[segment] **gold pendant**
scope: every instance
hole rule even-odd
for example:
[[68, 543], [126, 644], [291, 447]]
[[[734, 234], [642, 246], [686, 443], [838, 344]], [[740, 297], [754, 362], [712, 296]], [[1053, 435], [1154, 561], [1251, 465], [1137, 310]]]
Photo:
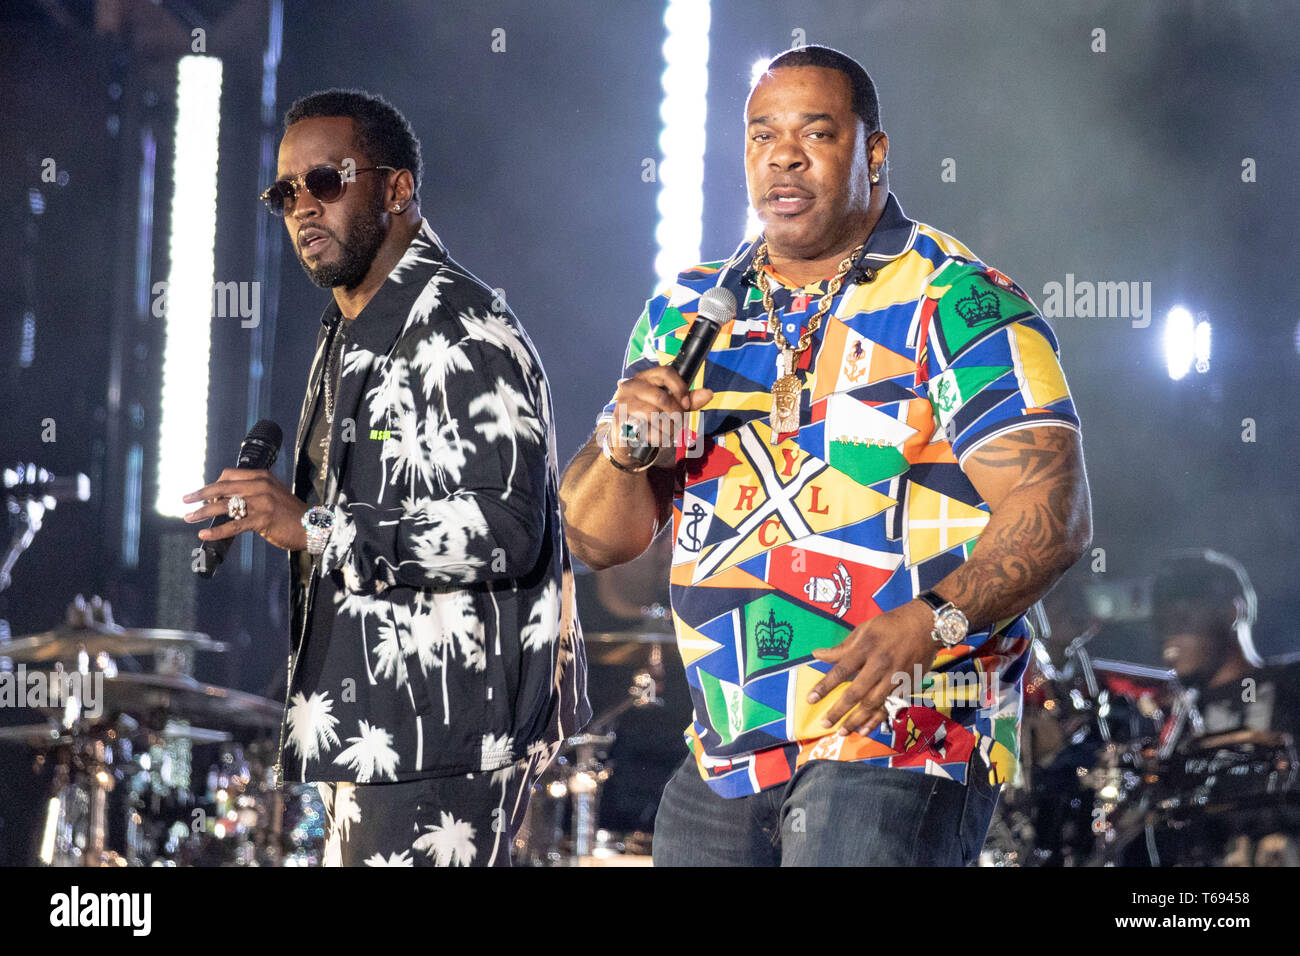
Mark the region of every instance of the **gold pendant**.
[[799, 378], [794, 372], [795, 356], [793, 352], [787, 352], [783, 350], [780, 357], [782, 361], [778, 363], [778, 370], [785, 369], [772, 385], [772, 403], [770, 416], [771, 444], [775, 445], [779, 444], [781, 433], [798, 432], [800, 425], [800, 403], [802, 384]]

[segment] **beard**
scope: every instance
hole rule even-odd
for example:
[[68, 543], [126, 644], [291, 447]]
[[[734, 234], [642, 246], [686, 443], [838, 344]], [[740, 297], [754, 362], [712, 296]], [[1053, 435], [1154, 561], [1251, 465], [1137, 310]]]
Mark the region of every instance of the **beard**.
[[334, 232], [316, 224], [314, 226], [323, 230], [338, 243], [339, 253], [336, 261], [319, 263], [315, 268], [307, 263], [300, 248], [295, 250], [301, 266], [315, 285], [322, 288], [343, 287], [349, 289], [354, 288], [365, 278], [386, 235], [381, 223], [384, 207], [382, 194], [377, 189], [372, 195], [370, 203], [346, 222], [347, 241], [343, 240]]

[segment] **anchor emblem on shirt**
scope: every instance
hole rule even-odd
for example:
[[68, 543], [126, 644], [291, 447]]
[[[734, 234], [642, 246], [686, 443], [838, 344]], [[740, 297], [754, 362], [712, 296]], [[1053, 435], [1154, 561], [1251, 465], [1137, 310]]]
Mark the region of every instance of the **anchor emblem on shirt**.
[[683, 528], [683, 536], [686, 540], [683, 544], [684, 549], [693, 552], [698, 552], [702, 545], [698, 537], [697, 528], [700, 520], [708, 514], [698, 501], [693, 503], [691, 511], [687, 514]]

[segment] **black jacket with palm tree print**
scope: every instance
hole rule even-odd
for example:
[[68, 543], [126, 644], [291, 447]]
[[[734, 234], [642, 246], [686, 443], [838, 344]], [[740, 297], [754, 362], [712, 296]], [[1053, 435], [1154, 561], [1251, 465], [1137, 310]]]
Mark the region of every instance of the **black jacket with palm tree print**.
[[[283, 780], [373, 783], [496, 770], [543, 749], [551, 753], [590, 718], [581, 630], [575, 611], [572, 570], [562, 528], [549, 386], [531, 341], [496, 294], [452, 260], [426, 221], [387, 280], [346, 330], [323, 497], [335, 520], [328, 546], [305, 576], [298, 552], [290, 555], [291, 656], [280, 760]], [[304, 446], [322, 386], [330, 327], [341, 319], [333, 302], [324, 316], [296, 437], [294, 494], [306, 501], [311, 492], [311, 466]]]

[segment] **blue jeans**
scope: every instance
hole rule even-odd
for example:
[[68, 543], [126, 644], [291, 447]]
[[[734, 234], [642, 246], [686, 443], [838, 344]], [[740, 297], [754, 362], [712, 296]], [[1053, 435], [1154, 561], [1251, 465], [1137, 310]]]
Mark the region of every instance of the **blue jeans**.
[[700, 776], [693, 756], [688, 756], [665, 787], [654, 826], [653, 855], [655, 866], [971, 866], [980, 852], [1000, 789], [989, 785], [978, 754], [970, 767], [968, 786], [930, 774], [834, 760], [813, 760], [802, 766], [788, 783], [751, 796], [727, 799], [716, 794]]

